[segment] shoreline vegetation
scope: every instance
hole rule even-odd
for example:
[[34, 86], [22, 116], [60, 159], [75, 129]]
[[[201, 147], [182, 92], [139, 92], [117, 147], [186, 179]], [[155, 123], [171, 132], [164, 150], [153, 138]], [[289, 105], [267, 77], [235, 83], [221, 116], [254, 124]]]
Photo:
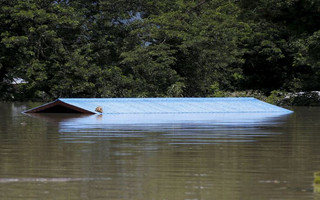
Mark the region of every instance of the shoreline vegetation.
[[0, 0], [0, 101], [49, 101], [60, 97], [71, 98], [81, 97], [86, 98], [145, 97], [188, 97], [251, 96], [278, 105], [296, 105], [319, 106], [319, 94], [320, 86], [320, 0], [228, 0], [127, 0]]
[[[275, 90], [271, 92], [269, 96], [267, 96], [261, 92], [257, 91], [241, 91], [231, 92], [219, 91], [212, 95], [206, 97], [253, 97], [271, 104], [279, 106], [320, 106], [320, 91], [300, 92], [288, 92], [277, 90]], [[54, 100], [55, 99], [51, 99], [41, 100], [40, 99], [37, 101], [42, 102], [46, 102]], [[169, 96], [162, 96], [165, 97], [171, 97]], [[23, 101], [21, 98], [19, 101]], [[18, 101], [16, 100], [10, 100], [13, 101]], [[139, 98], [143, 98], [145, 97], [141, 97]], [[170, 96], [173, 98], [175, 97]]]
[[267, 96], [260, 92], [256, 91], [252, 91], [236, 92], [224, 94], [225, 95], [229, 97], [245, 97], [247, 96], [254, 97], [261, 100], [266, 102], [272, 104], [279, 106], [320, 106], [320, 92], [318, 91], [302, 92], [288, 92], [277, 90], [273, 90], [269, 96]]

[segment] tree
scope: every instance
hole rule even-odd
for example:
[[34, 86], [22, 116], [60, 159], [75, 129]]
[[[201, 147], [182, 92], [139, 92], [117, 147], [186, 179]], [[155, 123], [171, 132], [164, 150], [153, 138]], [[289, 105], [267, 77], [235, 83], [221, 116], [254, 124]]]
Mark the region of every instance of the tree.
[[116, 66], [118, 62], [119, 52], [123, 38], [120, 34], [126, 29], [117, 22], [121, 18], [115, 10], [111, 14], [104, 10], [106, 5], [111, 1], [103, 1], [104, 7], [100, 5], [100, 1], [86, 1], [87, 8], [75, 1], [63, 1], [33, 0], [29, 1], [16, 0], [3, 3], [1, 7], [2, 11], [1, 18], [1, 48], [1, 81], [4, 82], [4, 79], [11, 80], [16, 77], [22, 78], [28, 82], [9, 92], [16, 93], [14, 97], [19, 99], [48, 99], [62, 97], [98, 97], [126, 95], [124, 91], [119, 91], [130, 79], [123, 76], [120, 68]]
[[[283, 1], [269, 0], [261, 1], [243, 0], [239, 1], [207, 0], [165, 0], [161, 1], [139, 0], [9, 0], [1, 0], [0, 5], [0, 98], [15, 100], [33, 99], [44, 100], [62, 97], [117, 97], [178, 96], [221, 96], [223, 91], [248, 90], [259, 90], [268, 94], [273, 90], [279, 89], [291, 91], [310, 90], [319, 90], [319, 26], [320, 20], [319, 1], [309, 0], [287, 0]], [[27, 83], [15, 85], [10, 84], [17, 78], [25, 80]]]
[[[143, 19], [132, 34], [138, 36], [137, 40], [141, 42], [127, 52], [122, 54], [124, 58], [123, 62], [125, 65], [140, 66], [139, 69], [152, 70], [154, 71], [145, 76], [140, 76], [146, 72], [139, 73], [140, 80], [150, 86], [149, 80], [159, 80], [163, 81], [159, 90], [163, 94], [175, 85], [179, 85], [184, 90], [182, 95], [189, 96], [204, 96], [209, 95], [212, 91], [210, 88], [217, 83], [224, 89], [235, 89], [235, 80], [242, 78], [240, 67], [243, 61], [241, 57], [246, 50], [239, 49], [239, 41], [243, 40], [249, 32], [247, 24], [237, 21], [237, 17], [239, 10], [234, 3], [225, 3], [221, 4], [217, 1], [205, 1], [198, 3], [191, 1], [175, 1], [174, 5], [170, 0], [171, 10], [166, 11], [160, 15], [150, 15], [147, 19]], [[157, 70], [161, 71], [166, 79], [160, 79], [154, 74], [161, 74]], [[158, 85], [153, 82], [151, 90], [155, 90]]]
[[28, 98], [34, 95], [39, 95], [42, 93], [51, 96], [53, 95], [50, 88], [53, 80], [57, 73], [65, 73], [65, 68], [64, 64], [68, 62], [70, 53], [73, 49], [70, 43], [76, 43], [80, 25], [75, 12], [73, 8], [58, 4], [54, 1], [29, 1], [16, 0], [4, 3], [1, 7], [1, 18], [6, 20], [1, 20], [1, 26], [5, 28], [1, 30], [1, 50], [2, 56], [1, 64], [5, 67], [3, 76], [10, 80], [15, 77], [22, 78], [28, 82], [23, 89], [24, 95]]
[[[245, 80], [242, 84], [243, 88], [248, 89], [254, 89], [263, 90], [267, 93], [276, 89], [282, 89], [290, 91], [297, 91], [314, 89], [319, 88], [317, 82], [313, 78], [317, 72], [310, 68], [310, 66], [302, 64], [301, 60], [307, 55], [301, 52], [305, 50], [307, 38], [319, 29], [320, 18], [319, 7], [320, 2], [311, 0], [294, 0], [278, 1], [274, 0], [260, 1], [243, 0], [238, 3], [241, 9], [241, 19], [249, 23], [253, 31], [252, 37], [247, 44], [249, 51], [244, 55], [245, 62], [243, 69]], [[298, 59], [300, 64], [297, 64]]]

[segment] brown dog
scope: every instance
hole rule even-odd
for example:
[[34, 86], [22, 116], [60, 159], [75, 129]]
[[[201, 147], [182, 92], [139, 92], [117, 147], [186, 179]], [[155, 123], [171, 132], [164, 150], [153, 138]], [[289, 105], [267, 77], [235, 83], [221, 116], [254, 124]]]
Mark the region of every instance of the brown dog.
[[103, 110], [101, 106], [98, 106], [95, 110], [96, 112], [103, 113]]

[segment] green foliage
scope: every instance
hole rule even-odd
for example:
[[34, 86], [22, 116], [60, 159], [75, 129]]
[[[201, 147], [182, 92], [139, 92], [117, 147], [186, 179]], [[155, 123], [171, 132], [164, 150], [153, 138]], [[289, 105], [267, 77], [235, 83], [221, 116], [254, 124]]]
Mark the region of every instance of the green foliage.
[[209, 91], [212, 95], [209, 96], [216, 97], [223, 97], [225, 95], [223, 91], [220, 90], [220, 87], [218, 82], [215, 82], [209, 87]]
[[276, 105], [280, 105], [282, 100], [285, 98], [286, 94], [285, 92], [277, 90], [273, 90], [275, 91], [272, 91], [270, 95], [267, 97], [266, 101], [269, 103]]
[[[250, 26], [254, 29], [252, 36], [248, 43], [252, 50], [246, 56], [246, 61], [243, 70], [246, 80], [243, 84], [244, 88], [253, 85], [258, 89], [262, 89], [268, 92], [273, 90], [282, 89], [290, 91], [303, 90], [315, 90], [319, 88], [319, 85], [312, 87], [309, 80], [313, 71], [306, 67], [297, 65], [297, 63], [305, 59], [302, 52], [295, 54], [297, 52], [304, 51], [306, 42], [302, 39], [318, 30], [319, 19], [319, 10], [314, 6], [318, 6], [320, 2], [305, 0], [297, 1], [293, 0], [281, 1], [267, 0], [269, 1], [256, 1], [246, 0], [239, 3], [242, 10], [241, 18], [251, 22]], [[297, 80], [301, 81], [299, 87], [294, 86]], [[315, 79], [310, 82], [317, 83]]]
[[[269, 102], [279, 104], [279, 99], [283, 98], [284, 91], [296, 93], [302, 91], [314, 91], [320, 89], [320, 29], [320, 2], [311, 0], [291, 0], [279, 1], [273, 0], [213, 1], [167, 0], [161, 1], [139, 0], [77, 0], [62, 1], [46, 0], [1, 0], [0, 8], [0, 98], [8, 100], [45, 100], [61, 97], [155, 97], [169, 96], [173, 97], [192, 96], [233, 96], [239, 91], [261, 91], [259, 92], [238, 92], [238, 95], [254, 95], [264, 98], [268, 97]], [[24, 79], [26, 83], [12, 85], [15, 78]], [[293, 100], [289, 103], [299, 103], [301, 100]]]
[[167, 91], [168, 87], [179, 81], [179, 77], [175, 71], [170, 67], [175, 63], [176, 59], [171, 55], [175, 52], [169, 49], [168, 45], [162, 44], [157, 45], [141, 46], [136, 47], [133, 51], [123, 53], [122, 56], [124, 58], [121, 63], [130, 70], [134, 78], [134, 82], [136, 82], [135, 91], [138, 95], [143, 93], [147, 96], [165, 96]]
[[[249, 28], [246, 23], [237, 21], [236, 18], [239, 11], [236, 5], [232, 4], [228, 4], [218, 5], [215, 3], [206, 2], [202, 5], [189, 2], [177, 1], [175, 5], [171, 5], [176, 9], [169, 10], [161, 14], [145, 20], [141, 22], [137, 29], [133, 30], [131, 34], [138, 35], [138, 40], [143, 42], [136, 47], [122, 54], [124, 58], [123, 63], [132, 66], [142, 66], [143, 69], [152, 69], [151, 65], [160, 69], [166, 71], [166, 77], [176, 77], [165, 82], [170, 85], [176, 82], [183, 82], [185, 88], [183, 96], [205, 96], [210, 95], [210, 86], [218, 82], [223, 89], [228, 89], [233, 88], [232, 81], [241, 77], [241, 65], [244, 61], [241, 57], [245, 51], [238, 47], [240, 38], [249, 34]], [[147, 75], [149, 79], [153, 79], [151, 74], [144, 71], [143, 74]], [[161, 86], [161, 79], [157, 78], [156, 85]], [[147, 81], [143, 82], [149, 85], [155, 85]], [[163, 90], [157, 90], [160, 97]], [[150, 54], [154, 57], [152, 58], [144, 57]], [[135, 58], [140, 59], [139, 64], [132, 61], [137, 62]], [[154, 55], [156, 50], [158, 55]], [[158, 74], [153, 71], [153, 75]], [[157, 89], [152, 88], [153, 91]]]
[[170, 97], [183, 97], [185, 87], [184, 83], [180, 82], [177, 82], [175, 83], [170, 86], [169, 87], [167, 91], [167, 96]]

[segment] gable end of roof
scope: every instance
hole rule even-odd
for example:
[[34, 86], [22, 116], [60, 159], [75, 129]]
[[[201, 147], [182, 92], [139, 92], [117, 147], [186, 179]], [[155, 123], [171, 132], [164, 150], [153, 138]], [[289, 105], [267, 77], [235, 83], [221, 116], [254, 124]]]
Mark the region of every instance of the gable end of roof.
[[54, 101], [37, 107], [26, 111], [23, 113], [75, 113], [90, 114], [94, 114], [96, 113], [80, 108], [75, 106], [64, 102], [58, 99]]

